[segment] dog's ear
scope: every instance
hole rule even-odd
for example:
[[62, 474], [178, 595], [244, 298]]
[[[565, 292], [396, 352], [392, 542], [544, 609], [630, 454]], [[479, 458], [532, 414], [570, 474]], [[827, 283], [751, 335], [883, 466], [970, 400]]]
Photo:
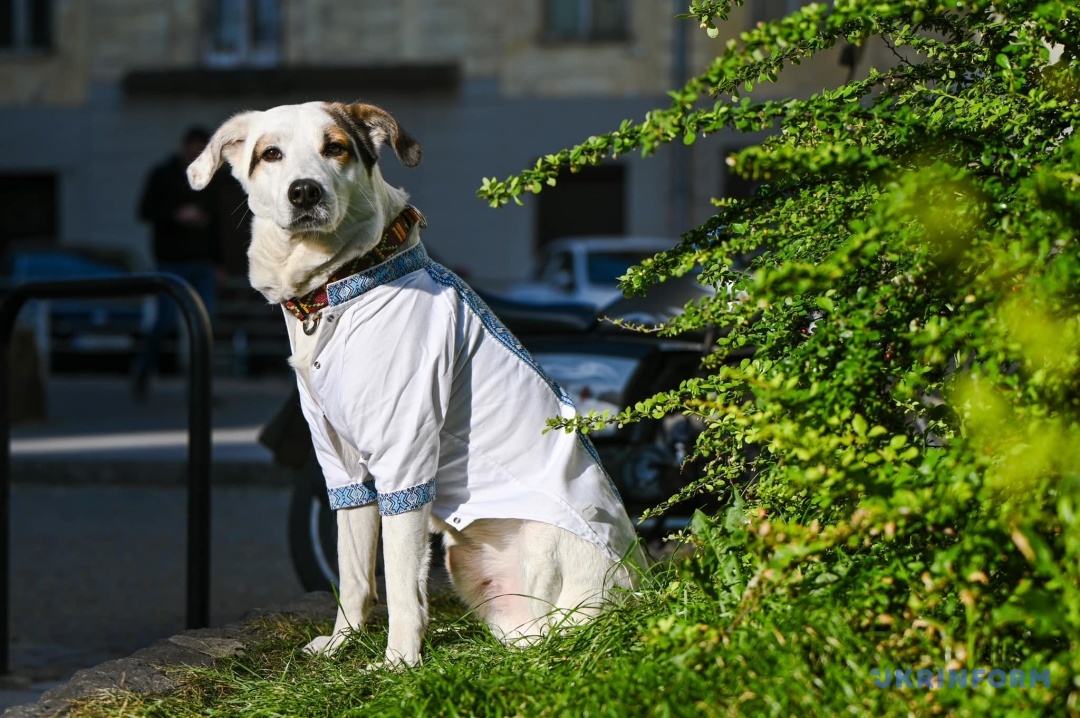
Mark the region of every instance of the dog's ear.
[[200, 190], [207, 186], [225, 160], [235, 165], [238, 153], [247, 137], [251, 121], [259, 112], [245, 112], [232, 117], [216, 130], [204, 151], [187, 167], [187, 176], [192, 189]]
[[375, 106], [361, 103], [346, 104], [338, 103], [330, 103], [327, 108], [332, 117], [348, 131], [360, 145], [361, 150], [367, 153], [370, 165], [378, 158], [381, 147], [386, 144], [392, 147], [402, 164], [408, 167], [414, 167], [420, 164], [422, 157], [421, 145], [400, 126], [390, 114]]

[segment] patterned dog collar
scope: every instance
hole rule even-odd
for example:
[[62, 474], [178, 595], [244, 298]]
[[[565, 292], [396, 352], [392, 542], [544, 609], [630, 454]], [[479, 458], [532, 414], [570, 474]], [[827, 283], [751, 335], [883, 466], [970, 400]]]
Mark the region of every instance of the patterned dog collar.
[[382, 263], [398, 252], [408, 237], [413, 225], [419, 223], [421, 228], [426, 227], [426, 221], [422, 214], [413, 207], [407, 205], [385, 231], [381, 240], [371, 251], [348, 262], [332, 274], [324, 284], [304, 296], [285, 300], [283, 306], [306, 325], [312, 317], [329, 304], [326, 286]]

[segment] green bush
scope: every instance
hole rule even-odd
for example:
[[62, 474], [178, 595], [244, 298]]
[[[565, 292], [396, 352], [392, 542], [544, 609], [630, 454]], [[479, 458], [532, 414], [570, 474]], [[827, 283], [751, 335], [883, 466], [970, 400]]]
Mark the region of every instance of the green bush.
[[[701, 265], [701, 282], [744, 290], [750, 299], [733, 305], [725, 292], [690, 305], [662, 331], [672, 335], [713, 324], [725, 331], [705, 361], [706, 373], [611, 417], [586, 417], [559, 427], [624, 424], [675, 412], [700, 417], [706, 428], [689, 459], [704, 465], [704, 477], [664, 506], [703, 492], [717, 494], [725, 507], [717, 516], [696, 516], [691, 536], [698, 550], [682, 568], [674, 591], [685, 591], [699, 609], [659, 617], [643, 639], [665, 644], [692, 665], [732, 665], [755, 651], [774, 651], [779, 679], [810, 685], [820, 680], [857, 698], [875, 690], [870, 669], [1049, 669], [1050, 688], [908, 689], [911, 707], [973, 712], [1080, 711], [1080, 261], [1075, 233], [1080, 224], [1080, 138], [1073, 133], [1080, 106], [1080, 3], [1076, 2], [835, 0], [756, 27], [726, 46], [705, 72], [674, 92], [671, 106], [539, 161], [535, 167], [505, 181], [485, 180], [480, 195], [496, 206], [554, 183], [559, 170], [717, 132], [774, 130], [769, 139], [730, 157], [734, 172], [766, 183], [751, 200], [717, 200], [715, 215], [671, 250], [629, 271], [622, 287], [633, 294]], [[874, 42], [895, 47], [896, 65], [806, 98], [761, 102], [740, 94], [836, 44]], [[690, 13], [710, 32], [741, 0], [692, 2]], [[754, 256], [748, 273], [732, 270], [733, 256]], [[726, 360], [739, 347], [757, 349], [749, 360]], [[780, 683], [772, 708], [787, 712]]]

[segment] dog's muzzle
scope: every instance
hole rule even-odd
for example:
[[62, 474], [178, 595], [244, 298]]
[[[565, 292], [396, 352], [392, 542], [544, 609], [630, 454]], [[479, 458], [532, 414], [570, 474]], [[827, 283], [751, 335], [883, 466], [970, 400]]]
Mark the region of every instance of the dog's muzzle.
[[303, 210], [309, 210], [315, 207], [323, 198], [323, 189], [319, 183], [311, 179], [300, 179], [295, 181], [289, 186], [287, 195], [290, 203], [298, 209]]
[[328, 197], [320, 183], [312, 179], [298, 179], [290, 184], [287, 193], [288, 200], [293, 207], [292, 217], [289, 222], [288, 228], [295, 231], [307, 231], [323, 229], [331, 222], [331, 213], [327, 201]]

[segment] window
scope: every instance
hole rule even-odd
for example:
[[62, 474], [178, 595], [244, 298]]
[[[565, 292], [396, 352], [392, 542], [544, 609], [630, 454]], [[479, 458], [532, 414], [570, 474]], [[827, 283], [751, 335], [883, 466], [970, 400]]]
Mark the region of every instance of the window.
[[584, 167], [577, 173], [563, 172], [558, 175], [556, 187], [547, 187], [537, 198], [537, 247], [541, 247], [551, 241], [562, 237], [596, 235], [619, 236], [625, 234], [625, 167], [621, 162]]
[[279, 60], [281, 40], [281, 0], [208, 0], [206, 14], [206, 59], [208, 64], [222, 66], [251, 65], [274, 65]]
[[643, 259], [652, 257], [653, 253], [605, 251], [607, 252], [589, 252], [586, 262], [586, 274], [590, 283], [605, 286], [616, 287], [620, 277], [626, 274], [628, 268], [640, 263]]
[[573, 282], [573, 264], [571, 255], [565, 251], [551, 254], [547, 260], [541, 265], [536, 274], [536, 279], [541, 282], [559, 286]]
[[22, 250], [35, 249], [56, 245], [59, 234], [59, 182], [56, 174], [40, 173], [22, 174], [0, 174], [0, 271], [8, 271], [12, 253]]
[[558, 41], [588, 41], [621, 40], [627, 37], [627, 23], [626, 0], [546, 0], [544, 4], [545, 37], [549, 40]]
[[37, 51], [46, 51], [52, 48], [52, 0], [0, 0], [0, 50], [20, 52]]

